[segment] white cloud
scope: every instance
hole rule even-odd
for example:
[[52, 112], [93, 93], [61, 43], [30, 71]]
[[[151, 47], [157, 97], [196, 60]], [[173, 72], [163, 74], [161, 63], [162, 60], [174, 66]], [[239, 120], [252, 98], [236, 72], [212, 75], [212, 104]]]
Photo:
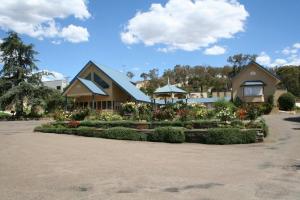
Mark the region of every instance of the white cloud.
[[226, 51], [226, 49], [225, 48], [220, 46], [215, 45], [209, 48], [205, 49], [204, 54], [209, 55], [221, 55], [225, 53]]
[[300, 49], [300, 43], [295, 43], [291, 46], [293, 47], [288, 47], [284, 48], [281, 52], [282, 52], [282, 54], [286, 55], [297, 54], [299, 49]]
[[300, 49], [300, 43], [296, 43], [292, 46], [295, 48]]
[[273, 66], [283, 66], [287, 64], [287, 61], [284, 59], [275, 59], [275, 61], [270, 65]]
[[82, 37], [77, 36], [84, 30], [87, 31], [84, 27], [76, 26], [76, 30], [74, 30], [74, 26], [72, 33], [75, 35], [69, 34], [65, 34], [63, 30], [70, 28], [71, 24], [67, 27], [60, 27], [62, 26], [55, 21], [58, 19], [64, 19], [68, 17], [73, 16], [77, 19], [83, 20], [89, 18], [90, 14], [87, 8], [87, 0], [29, 0], [25, 1], [21, 0], [0, 0], [0, 28], [4, 30], [11, 30], [17, 32], [21, 34], [25, 34], [39, 39], [48, 38], [61, 38], [67, 41], [74, 42], [72, 41], [79, 42], [87, 41], [88, 34], [85, 33]]
[[270, 65], [271, 61], [271, 57], [267, 54], [265, 52], [261, 52], [260, 54], [256, 59], [257, 62], [262, 65], [266, 65], [266, 66]]
[[63, 38], [66, 38], [66, 40], [71, 42], [76, 43], [81, 42], [88, 41], [89, 35], [89, 34], [86, 28], [80, 27], [72, 24], [67, 27], [63, 28], [61, 34]]
[[261, 52], [261, 54], [257, 57], [256, 61], [261, 64], [267, 66], [273, 67], [278, 66], [296, 65], [300, 65], [300, 54], [298, 50], [299, 48], [300, 50], [300, 43], [296, 43], [290, 47], [288, 47], [284, 48], [281, 52], [282, 53], [282, 57], [273, 59], [265, 52]]
[[61, 73], [55, 71], [43, 70], [41, 71], [47, 72], [53, 74], [48, 76], [43, 76], [42, 79], [42, 81], [48, 81], [57, 80], [61, 80], [65, 79], [65, 76]]
[[237, 33], [243, 31], [246, 19], [249, 15], [243, 6], [235, 0], [169, 0], [165, 5], [157, 4], [152, 4], [148, 12], [137, 12], [135, 16], [129, 20], [123, 31], [121, 34], [121, 38], [123, 42], [130, 45], [132, 44], [143, 43], [147, 46], [151, 46], [159, 44], [166, 46], [158, 50], [161, 51], [166, 52], [178, 49], [189, 51], [193, 51], [208, 46], [217, 42], [218, 40], [232, 38]]

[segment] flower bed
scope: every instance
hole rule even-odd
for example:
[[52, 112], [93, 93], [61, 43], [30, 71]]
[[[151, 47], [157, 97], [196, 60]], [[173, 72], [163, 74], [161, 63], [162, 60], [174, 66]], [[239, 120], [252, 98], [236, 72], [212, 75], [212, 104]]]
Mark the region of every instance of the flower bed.
[[80, 126], [76, 128], [65, 127], [62, 123], [58, 124], [48, 124], [35, 128], [35, 131], [40, 132], [63, 134], [68, 134], [91, 137], [95, 137], [126, 140], [147, 141], [161, 142], [176, 143], [188, 142], [208, 144], [233, 144], [252, 143], [257, 140], [257, 133], [262, 129], [250, 129], [228, 128], [199, 129], [188, 129], [177, 127], [160, 127], [153, 129], [137, 129], [122, 127], [115, 127], [102, 129], [93, 127], [88, 127]]

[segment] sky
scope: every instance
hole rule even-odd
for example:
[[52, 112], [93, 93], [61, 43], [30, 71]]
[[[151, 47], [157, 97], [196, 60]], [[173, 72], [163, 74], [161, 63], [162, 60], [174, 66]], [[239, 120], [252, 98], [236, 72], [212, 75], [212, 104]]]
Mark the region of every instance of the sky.
[[[227, 64], [226, 58], [237, 53], [257, 54], [259, 63], [268, 67], [293, 64], [300, 65], [300, 28], [299, 24], [300, 14], [300, 0], [165, 0], [38, 0], [0, 0], [0, 38], [4, 38], [8, 30], [18, 32], [24, 42], [34, 44], [35, 50], [39, 52], [37, 65], [42, 70], [47, 70], [53, 73], [56, 80], [65, 77], [73, 78], [89, 60], [111, 67], [124, 72], [131, 71], [135, 74], [134, 80], [140, 79], [139, 75], [153, 68], [158, 68], [161, 74], [165, 69], [172, 68], [177, 64], [186, 65], [209, 65], [219, 67]], [[47, 77], [47, 81], [53, 78]]]

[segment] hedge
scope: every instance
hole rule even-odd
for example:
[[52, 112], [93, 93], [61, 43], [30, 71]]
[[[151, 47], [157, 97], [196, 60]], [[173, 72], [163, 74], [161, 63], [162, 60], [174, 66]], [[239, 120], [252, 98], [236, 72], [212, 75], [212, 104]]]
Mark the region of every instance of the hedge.
[[233, 144], [254, 143], [256, 140], [256, 136], [257, 130], [251, 129], [246, 130], [235, 128], [225, 128], [203, 129], [194, 129], [190, 130], [178, 127], [159, 127], [153, 130], [137, 130], [129, 128], [119, 127], [115, 127], [103, 130], [89, 127], [70, 128], [62, 127], [57, 127], [50, 125], [40, 127], [36, 127], [35, 131], [51, 133], [64, 134], [68, 134], [91, 137], [96, 137], [112, 139], [127, 140], [146, 141], [176, 143], [188, 142], [208, 144]]
[[197, 130], [189, 130], [185, 132], [186, 138], [186, 142], [200, 143], [207, 144], [237, 144], [254, 143], [256, 140], [256, 130], [243, 130], [236, 128], [213, 128], [215, 129]]
[[112, 139], [125, 140], [145, 141], [147, 140], [147, 135], [143, 133], [139, 133], [135, 130], [130, 128], [118, 127], [113, 127], [115, 128], [110, 128], [105, 130], [100, 134], [97, 135], [97, 137]]
[[49, 133], [66, 134], [82, 136], [89, 137], [95, 137], [111, 139], [126, 140], [130, 140], [143, 141], [147, 140], [147, 135], [143, 133], [139, 133], [133, 129], [121, 127], [116, 127], [104, 130], [87, 127], [71, 128], [61, 127], [57, 127], [46, 125], [48, 126], [44, 126], [36, 127], [33, 131], [40, 132]]
[[[256, 135], [256, 131], [249, 131], [243, 132], [239, 130], [241, 129], [235, 128], [217, 128], [215, 129], [208, 129], [207, 134], [205, 137], [203, 142], [206, 144], [222, 144], [220, 145], [227, 144], [236, 144], [251, 143], [255, 142]], [[249, 135], [249, 136], [247, 135], [248, 133]], [[252, 137], [252, 141], [251, 139]]]
[[160, 142], [177, 143], [181, 143], [185, 142], [185, 137], [184, 130], [183, 128], [175, 127], [159, 127], [155, 129], [154, 132], [148, 135], [148, 139], [149, 141]]
[[[159, 127], [183, 127], [199, 129], [214, 128], [222, 127], [223, 126], [238, 127], [242, 127], [243, 123], [239, 120], [237, 120], [233, 121], [231, 125], [225, 124], [224, 123], [217, 120], [195, 120], [183, 122], [181, 121], [161, 121], [145, 122], [133, 121], [129, 120], [115, 121], [110, 121], [86, 120], [80, 122], [80, 126], [92, 127], [101, 128], [124, 127], [131, 128], [153, 129]], [[54, 122], [53, 125], [54, 125], [58, 122]]]

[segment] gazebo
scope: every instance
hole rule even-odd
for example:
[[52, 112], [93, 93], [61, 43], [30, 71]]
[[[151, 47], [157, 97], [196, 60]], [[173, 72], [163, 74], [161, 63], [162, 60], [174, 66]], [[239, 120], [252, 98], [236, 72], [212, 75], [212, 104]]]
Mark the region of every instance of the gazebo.
[[175, 98], [180, 99], [186, 99], [187, 102], [188, 94], [185, 90], [181, 89], [174, 85], [169, 84], [169, 80], [168, 83], [168, 84], [162, 87], [157, 88], [154, 92], [153, 98], [155, 99], [158, 98], [162, 98], [166, 101], [164, 102], [167, 103], [167, 99], [171, 99], [172, 103], [173, 103]]

